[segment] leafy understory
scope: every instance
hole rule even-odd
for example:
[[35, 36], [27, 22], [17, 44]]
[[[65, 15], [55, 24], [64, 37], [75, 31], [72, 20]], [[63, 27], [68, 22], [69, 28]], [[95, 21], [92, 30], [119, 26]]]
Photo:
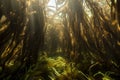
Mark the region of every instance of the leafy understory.
[[[0, 80], [119, 80], [120, 78], [120, 20], [120, 0], [0, 0]], [[50, 1], [54, 2], [54, 5], [48, 5]]]
[[48, 57], [44, 55], [40, 57], [37, 63], [37, 64], [33, 69], [31, 65], [31, 67], [26, 74], [26, 79], [24, 80], [30, 80], [28, 79], [37, 80], [94, 80], [94, 77], [100, 74], [101, 76], [102, 74], [102, 78], [100, 79], [105, 80], [115, 80], [113, 79], [108, 75], [101, 72], [98, 72], [93, 75], [94, 76], [90, 76], [87, 74], [85, 74], [76, 67], [74, 62], [68, 62], [67, 60], [60, 56], [56, 57]]

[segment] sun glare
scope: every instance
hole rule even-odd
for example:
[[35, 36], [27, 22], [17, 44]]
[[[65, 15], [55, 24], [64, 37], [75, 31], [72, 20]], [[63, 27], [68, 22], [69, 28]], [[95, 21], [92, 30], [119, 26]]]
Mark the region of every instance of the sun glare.
[[55, 0], [50, 0], [48, 4], [48, 7], [53, 10], [56, 11], [56, 5]]

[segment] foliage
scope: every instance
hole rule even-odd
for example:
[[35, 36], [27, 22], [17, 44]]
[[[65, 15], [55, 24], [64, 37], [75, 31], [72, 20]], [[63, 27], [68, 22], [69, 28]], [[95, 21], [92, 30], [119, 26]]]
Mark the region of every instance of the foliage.
[[[45, 56], [42, 56], [38, 62], [36, 66], [33, 70], [30, 69], [26, 75], [27, 75], [26, 78], [27, 76], [26, 80], [33, 79], [35, 77], [39, 79], [46, 80], [46, 79], [53, 80], [63, 80], [68, 79], [66, 80], [71, 80], [75, 78], [80, 77], [80, 76], [77, 76], [81, 74], [81, 77], [83, 76], [83, 78], [85, 74], [81, 72], [75, 68], [74, 63], [74, 62], [69, 63], [63, 58], [59, 56], [56, 58], [50, 58], [49, 56], [49, 58]], [[74, 76], [73, 74], [74, 72]]]
[[[74, 80], [72, 79], [79, 80], [94, 80], [98, 79], [102, 80], [115, 80], [111, 78], [107, 72], [105, 74], [101, 72], [98, 72], [96, 73], [92, 76], [91, 77], [81, 71], [76, 68], [78, 67], [76, 67], [74, 62], [69, 62], [64, 59], [64, 58], [59, 56], [57, 57], [51, 58], [53, 57], [47, 57], [46, 55], [42, 55], [44, 56], [41, 56], [37, 64], [33, 69], [31, 65], [31, 67], [28, 71], [28, 73], [26, 73], [26, 78], [25, 80], [33, 79], [36, 80], [40, 80], [38, 79], [45, 80]], [[100, 75], [99, 76], [101, 75], [102, 76], [101, 79], [100, 78], [96, 78], [96, 76]]]
[[80, 80], [116, 80], [120, 79], [120, 35], [120, 0], [102, 0], [104, 1], [96, 0], [55, 0], [55, 7], [56, 11], [50, 9], [47, 5], [50, 0], [0, 0], [0, 80], [31, 80], [29, 79], [36, 80], [40, 79], [45, 80], [71, 80], [75, 79]]

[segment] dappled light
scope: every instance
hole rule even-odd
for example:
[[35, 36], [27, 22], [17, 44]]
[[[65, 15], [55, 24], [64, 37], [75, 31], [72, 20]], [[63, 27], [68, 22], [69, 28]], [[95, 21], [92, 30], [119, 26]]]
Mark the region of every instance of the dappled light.
[[120, 35], [120, 0], [0, 0], [0, 80], [119, 80], [120, 78]]

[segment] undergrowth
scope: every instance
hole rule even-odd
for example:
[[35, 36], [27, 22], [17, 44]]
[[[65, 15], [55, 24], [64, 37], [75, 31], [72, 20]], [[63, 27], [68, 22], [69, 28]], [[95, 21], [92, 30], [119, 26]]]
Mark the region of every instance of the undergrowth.
[[32, 65], [31, 67], [26, 74], [26, 76], [25, 80], [116, 80], [112, 78], [108, 75], [113, 74], [112, 72], [108, 72], [104, 73], [100, 71], [99, 71], [93, 75], [85, 74], [87, 73], [82, 72], [82, 70], [79, 70], [77, 66], [76, 67], [76, 63], [72, 62], [68, 62], [67, 60], [60, 56], [56, 57], [47, 57], [46, 55], [42, 55], [44, 56], [40, 57], [38, 61], [36, 66], [34, 66], [34, 69]]

